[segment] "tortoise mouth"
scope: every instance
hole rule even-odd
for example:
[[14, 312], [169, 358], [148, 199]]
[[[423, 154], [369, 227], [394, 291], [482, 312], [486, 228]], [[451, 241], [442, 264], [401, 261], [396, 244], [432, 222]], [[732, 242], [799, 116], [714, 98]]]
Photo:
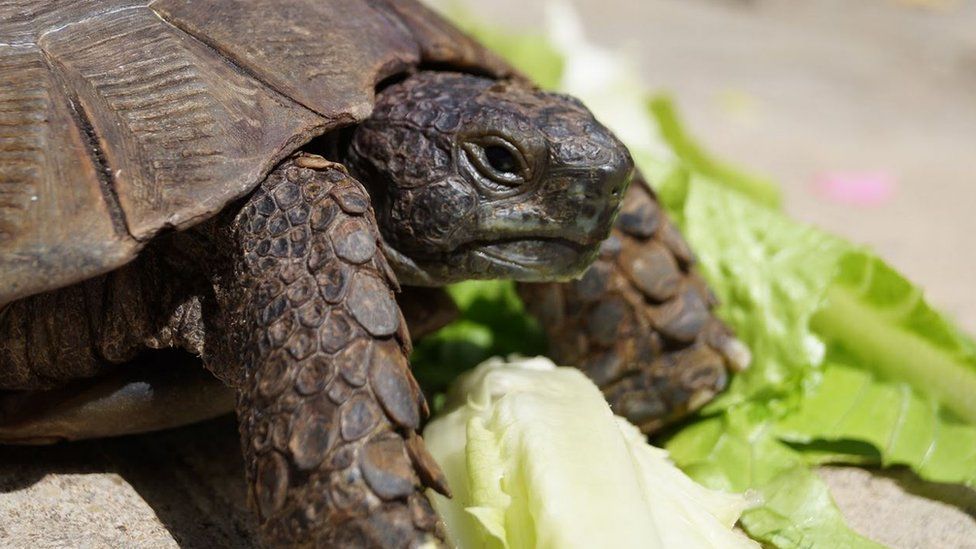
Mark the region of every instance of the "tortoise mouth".
[[402, 284], [417, 286], [436, 286], [473, 279], [505, 279], [528, 282], [562, 281], [578, 277], [595, 259], [599, 250], [599, 243], [586, 244], [565, 238], [544, 236], [526, 236], [524, 237], [471, 241], [447, 254], [422, 258], [413, 258], [384, 243], [386, 254]]
[[585, 252], [585, 246], [565, 238], [551, 237], [526, 237], [521, 238], [476, 242], [470, 248], [474, 252], [499, 261], [505, 261], [524, 266], [544, 264], [553, 258], [566, 257], [574, 257]]
[[597, 246], [586, 245], [565, 238], [529, 236], [528, 237], [499, 240], [474, 242], [466, 246], [476, 263], [486, 262], [493, 267], [487, 270], [496, 275], [501, 271], [507, 276], [519, 281], [534, 281], [561, 280], [579, 275], [592, 261], [598, 250]]

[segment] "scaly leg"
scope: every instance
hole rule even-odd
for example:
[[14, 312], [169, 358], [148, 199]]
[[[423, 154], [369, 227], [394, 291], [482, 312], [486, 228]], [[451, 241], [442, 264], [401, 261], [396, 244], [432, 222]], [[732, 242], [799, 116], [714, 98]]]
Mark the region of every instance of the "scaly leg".
[[340, 166], [315, 156], [299, 156], [281, 164], [247, 202], [233, 223], [239, 253], [234, 294], [240, 313], [234, 330], [244, 335], [243, 373], [238, 410], [249, 487], [266, 541], [275, 546], [356, 547], [407, 547], [443, 538], [437, 518], [423, 492], [426, 486], [446, 493], [445, 479], [416, 432], [428, 407], [408, 367], [409, 335], [394, 296], [397, 283], [378, 246], [379, 234], [366, 191]]
[[579, 280], [566, 283], [519, 284], [519, 291], [531, 312], [542, 322], [551, 343], [551, 354], [559, 364], [578, 366], [600, 386], [615, 412], [627, 418], [648, 433], [699, 409], [727, 385], [727, 369], [738, 370], [748, 365], [749, 351], [732, 335], [730, 329], [712, 314], [717, 301], [695, 270], [691, 250], [663, 212], [648, 187], [639, 179], [631, 185], [610, 239], [605, 242], [598, 259]]

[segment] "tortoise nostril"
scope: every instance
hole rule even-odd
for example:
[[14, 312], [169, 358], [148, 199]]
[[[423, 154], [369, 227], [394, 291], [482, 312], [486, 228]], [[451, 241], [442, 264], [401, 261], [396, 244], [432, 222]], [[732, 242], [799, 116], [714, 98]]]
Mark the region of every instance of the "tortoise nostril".
[[623, 195], [629, 184], [631, 179], [630, 174], [630, 170], [614, 170], [607, 179], [607, 187], [610, 199], [614, 201], [618, 201], [622, 199]]
[[600, 168], [603, 191], [609, 199], [616, 201], [621, 199], [630, 181], [634, 168], [629, 156], [626, 152], [620, 153], [615, 151], [609, 160]]

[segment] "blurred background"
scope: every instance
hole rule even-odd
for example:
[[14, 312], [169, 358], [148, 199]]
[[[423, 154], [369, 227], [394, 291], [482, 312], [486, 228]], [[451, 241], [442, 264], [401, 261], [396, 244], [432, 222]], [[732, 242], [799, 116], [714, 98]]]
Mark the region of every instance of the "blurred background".
[[[976, 215], [976, 1], [960, 0], [564, 0], [578, 11], [589, 39], [631, 57], [648, 89], [671, 92], [691, 133], [716, 155], [776, 180], [783, 188], [790, 215], [870, 246], [924, 288], [931, 301], [957, 319], [971, 333], [976, 332]], [[546, 2], [519, 0], [450, 0], [485, 21], [506, 29], [537, 30], [545, 24]]]
[[[716, 155], [779, 181], [785, 192], [788, 211], [796, 217], [872, 247], [925, 289], [930, 299], [976, 333], [976, 244], [976, 56], [976, 0], [565, 0], [577, 9], [591, 41], [631, 56], [647, 89], [671, 92], [691, 133]], [[0, 540], [13, 547], [245, 547], [252, 526], [246, 508], [238, 443], [233, 419], [226, 419], [164, 433], [48, 448], [0, 448]], [[925, 483], [899, 470], [874, 474], [855, 468], [832, 467], [820, 470], [853, 528], [896, 547], [976, 547], [976, 493], [969, 489]], [[539, 29], [546, 19], [542, 0], [451, 0], [484, 21], [511, 30]]]

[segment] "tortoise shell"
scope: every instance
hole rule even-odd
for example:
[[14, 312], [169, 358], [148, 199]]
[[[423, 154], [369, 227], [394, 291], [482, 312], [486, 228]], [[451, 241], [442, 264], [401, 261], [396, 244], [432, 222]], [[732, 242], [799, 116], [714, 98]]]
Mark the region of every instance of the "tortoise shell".
[[501, 77], [513, 74], [511, 67], [413, 0], [211, 0], [0, 0], [0, 73], [5, 81], [0, 91], [0, 305], [31, 294], [62, 287], [114, 269], [131, 260], [155, 236], [167, 230], [183, 230], [210, 217], [257, 186], [275, 164], [317, 135], [364, 120], [372, 110], [375, 88], [383, 80], [428, 64]]

